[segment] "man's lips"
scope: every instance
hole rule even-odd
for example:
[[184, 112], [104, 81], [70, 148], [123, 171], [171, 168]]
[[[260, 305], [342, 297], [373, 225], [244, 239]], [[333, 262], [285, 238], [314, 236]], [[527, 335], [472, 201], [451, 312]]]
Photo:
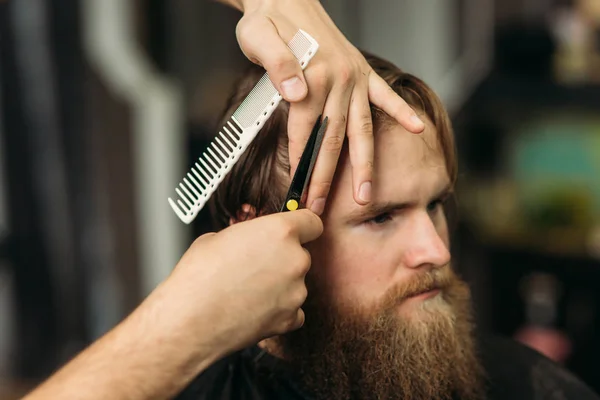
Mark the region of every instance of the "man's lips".
[[407, 296], [406, 298], [409, 299], [428, 299], [434, 297], [438, 294], [440, 293], [441, 289], [439, 286], [434, 286], [436, 287], [431, 287], [414, 293]]

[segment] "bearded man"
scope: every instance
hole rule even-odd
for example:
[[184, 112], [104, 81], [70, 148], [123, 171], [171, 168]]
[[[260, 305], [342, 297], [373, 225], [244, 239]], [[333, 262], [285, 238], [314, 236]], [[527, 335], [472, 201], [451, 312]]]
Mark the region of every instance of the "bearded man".
[[[544, 357], [511, 341], [475, 334], [471, 312], [469, 288], [452, 269], [447, 209], [458, 174], [452, 124], [439, 98], [422, 80], [373, 55], [363, 53], [372, 68], [414, 109], [425, 123], [425, 130], [417, 135], [410, 133], [378, 108], [371, 106], [372, 119], [375, 148], [371, 200], [367, 205], [357, 204], [353, 198], [352, 166], [347, 144], [343, 146], [327, 205], [322, 216], [324, 231], [318, 239], [306, 245], [313, 264], [306, 276], [307, 299], [303, 306], [305, 321], [301, 328], [279, 336], [265, 339], [256, 345], [225, 357], [202, 373], [178, 398], [183, 399], [476, 399], [598, 398], [584, 384]], [[211, 208], [216, 222], [222, 227], [278, 211], [290, 183], [287, 132], [289, 105], [283, 101], [211, 199]], [[223, 122], [230, 116], [265, 71], [254, 65], [236, 85], [224, 113]], [[336, 151], [336, 138], [326, 137], [321, 152]], [[308, 130], [315, 121], [306, 121]], [[345, 120], [329, 122], [345, 125]]]

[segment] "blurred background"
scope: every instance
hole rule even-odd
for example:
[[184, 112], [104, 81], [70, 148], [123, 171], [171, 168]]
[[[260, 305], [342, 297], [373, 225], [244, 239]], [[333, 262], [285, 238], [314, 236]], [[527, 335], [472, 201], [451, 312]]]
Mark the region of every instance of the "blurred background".
[[[189, 227], [179, 221], [166, 202], [180, 179], [216, 131], [215, 121], [235, 77], [248, 62], [238, 48], [234, 29], [241, 13], [210, 0], [5, 0], [0, 2], [0, 399], [16, 399], [128, 314], [170, 271], [194, 237], [212, 229], [205, 212]], [[458, 215], [453, 244], [457, 267], [472, 285], [478, 321], [481, 328], [513, 337], [555, 359], [600, 392], [600, 342], [596, 333], [600, 328], [600, 20], [600, 0], [322, 0], [335, 22], [354, 44], [390, 60], [427, 81], [443, 99], [455, 123], [461, 170], [458, 188]]]

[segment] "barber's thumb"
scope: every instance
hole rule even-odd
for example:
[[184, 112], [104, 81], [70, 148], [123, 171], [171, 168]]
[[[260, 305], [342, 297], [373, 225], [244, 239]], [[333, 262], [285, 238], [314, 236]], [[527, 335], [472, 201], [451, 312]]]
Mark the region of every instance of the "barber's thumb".
[[306, 84], [303, 79], [298, 76], [292, 76], [284, 79], [279, 85], [280, 93], [285, 100], [290, 102], [294, 102], [299, 101], [305, 98], [307, 93], [307, 88]]

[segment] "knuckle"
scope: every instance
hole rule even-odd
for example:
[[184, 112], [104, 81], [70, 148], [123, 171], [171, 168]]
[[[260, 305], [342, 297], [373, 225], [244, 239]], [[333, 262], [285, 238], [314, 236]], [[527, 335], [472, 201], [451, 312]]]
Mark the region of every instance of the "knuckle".
[[314, 78], [313, 79], [312, 84], [313, 88], [313, 92], [315, 91], [319, 94], [324, 94], [327, 90], [329, 85], [327, 76], [319, 76]]
[[267, 67], [276, 72], [279, 73], [290, 71], [294, 71], [299, 66], [293, 55], [289, 54], [280, 54], [268, 63]]
[[306, 248], [302, 247], [304, 259], [304, 264], [309, 267], [311, 266], [312, 260], [311, 254]]
[[235, 33], [236, 31], [236, 36], [241, 47], [246, 48], [251, 42], [250, 38], [253, 36], [254, 26], [254, 18], [249, 16], [241, 18], [236, 26]]
[[303, 326], [305, 318], [304, 313], [300, 308], [293, 313], [293, 316], [288, 319], [285, 324], [283, 331], [286, 332], [292, 331], [297, 329]]
[[297, 254], [294, 251], [293, 260], [290, 264], [290, 269], [289, 271], [292, 279], [296, 279], [305, 275], [310, 267], [310, 262], [307, 262], [305, 254]]
[[299, 309], [305, 301], [307, 296], [307, 292], [304, 286], [305, 285], [302, 285], [302, 289], [299, 289], [294, 292], [290, 299], [292, 306], [289, 310], [295, 314], [297, 309]]
[[285, 333], [293, 330], [296, 329], [297, 320], [297, 316], [295, 314], [294, 316], [285, 321], [281, 330], [282, 333]]
[[346, 127], [347, 117], [345, 114], [340, 114], [340, 115], [334, 118], [332, 122], [332, 126], [334, 127], [334, 130], [342, 130]]
[[363, 116], [360, 121], [359, 126], [360, 126], [360, 130], [357, 134], [366, 135], [371, 135], [373, 132], [373, 122], [371, 117], [369, 116]]
[[353, 80], [354, 75], [353, 72], [351, 68], [347, 66], [343, 66], [337, 73], [337, 79], [340, 84], [344, 87], [346, 87], [350, 86], [354, 79]]
[[308, 295], [308, 291], [304, 283], [298, 291], [296, 299], [296, 303], [298, 304], [298, 308], [303, 305], [306, 300]]
[[304, 324], [305, 320], [305, 315], [303, 311], [301, 310], [300, 310], [296, 321], [294, 329], [297, 329], [301, 328]]
[[324, 180], [319, 182], [311, 183], [311, 188], [313, 188], [315, 194], [316, 198], [322, 197], [326, 197], [330, 190], [332, 184], [332, 180]]
[[239, 39], [237, 40], [242, 40], [244, 36], [243, 35], [246, 31], [246, 18], [241, 18], [237, 24], [235, 29], [236, 37]]
[[305, 74], [307, 81], [310, 86], [312, 91], [316, 91], [319, 93], [325, 92], [327, 90], [329, 83], [329, 76], [327, 68], [324, 64], [317, 64], [306, 69], [306, 73]]
[[303, 137], [299, 135], [295, 134], [295, 132], [293, 133], [289, 133], [288, 136], [288, 145], [289, 147], [298, 146], [305, 146], [306, 144], [306, 139]]
[[298, 266], [297, 264], [298, 271], [301, 276], [303, 276], [307, 273], [310, 268], [311, 264], [311, 256], [309, 252], [305, 249], [301, 247], [301, 253], [297, 256], [298, 262]]
[[293, 226], [290, 222], [286, 221], [282, 222], [279, 228], [279, 232], [280, 238], [284, 240], [288, 239], [292, 236], [293, 236], [294, 231], [294, 227]]
[[324, 151], [332, 153], [338, 153], [341, 149], [343, 145], [344, 140], [343, 136], [335, 134], [327, 137], [323, 140], [322, 146], [324, 150]]

